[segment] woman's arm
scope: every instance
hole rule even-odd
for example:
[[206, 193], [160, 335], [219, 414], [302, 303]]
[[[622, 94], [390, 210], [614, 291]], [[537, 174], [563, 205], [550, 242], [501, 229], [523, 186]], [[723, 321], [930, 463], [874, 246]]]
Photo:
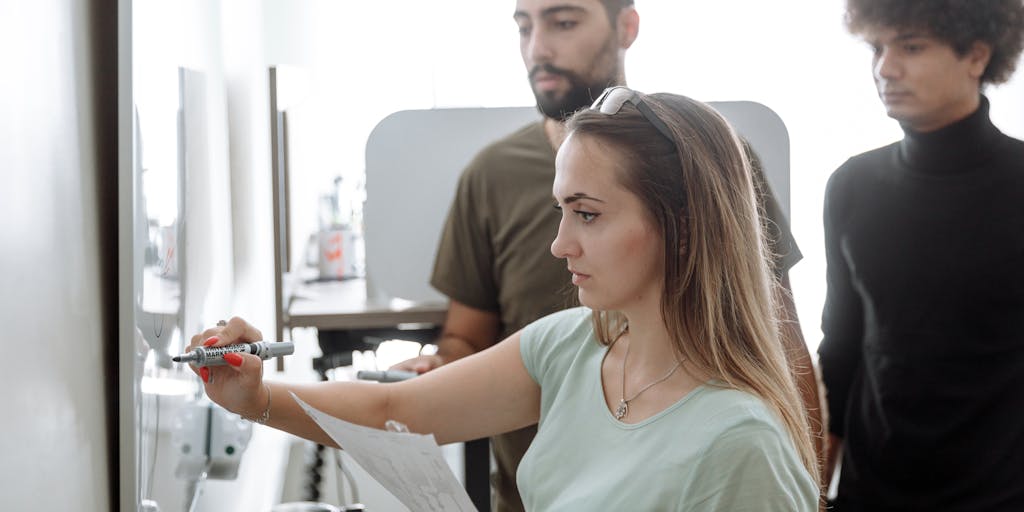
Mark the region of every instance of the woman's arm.
[[[210, 398], [227, 409], [248, 418], [258, 418], [270, 403], [268, 425], [327, 445], [335, 445], [291, 398], [290, 391], [313, 407], [349, 422], [381, 429], [388, 418], [406, 424], [412, 432], [433, 433], [441, 444], [485, 437], [536, 423], [539, 417], [540, 388], [527, 372], [519, 352], [520, 334], [516, 333], [495, 346], [408, 381], [390, 384], [362, 382], [333, 382], [302, 384], [268, 383], [265, 387], [262, 381], [262, 361], [254, 355], [242, 355], [228, 366], [208, 367], [205, 389]], [[217, 338], [210, 347], [261, 340], [260, 332], [240, 318], [233, 318], [226, 326], [210, 329], [193, 338], [191, 347], [197, 346], [213, 337]]]

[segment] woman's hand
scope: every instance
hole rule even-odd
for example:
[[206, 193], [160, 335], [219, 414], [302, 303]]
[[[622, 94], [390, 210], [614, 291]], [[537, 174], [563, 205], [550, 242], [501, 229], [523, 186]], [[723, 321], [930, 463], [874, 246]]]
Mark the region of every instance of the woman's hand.
[[[189, 367], [203, 380], [206, 394], [213, 401], [230, 411], [247, 418], [258, 418], [264, 410], [268, 400], [267, 391], [262, 384], [263, 361], [257, 356], [250, 354], [226, 354], [223, 359], [229, 364], [222, 366]], [[234, 317], [225, 324], [210, 328], [192, 337], [188, 351], [200, 346], [213, 347], [261, 341], [263, 336], [260, 331], [239, 317]]]

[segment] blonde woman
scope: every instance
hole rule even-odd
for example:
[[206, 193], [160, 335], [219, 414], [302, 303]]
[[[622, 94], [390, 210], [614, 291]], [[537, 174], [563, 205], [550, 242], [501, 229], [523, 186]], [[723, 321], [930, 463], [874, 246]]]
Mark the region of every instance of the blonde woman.
[[[301, 385], [261, 382], [261, 361], [254, 356], [232, 356], [229, 366], [201, 371], [210, 398], [244, 417], [266, 419], [266, 424], [324, 444], [334, 444], [290, 398], [289, 390], [317, 408], [351, 422], [379, 428], [390, 418], [406, 424], [414, 432], [433, 433], [441, 444], [476, 439], [538, 423], [538, 434], [521, 464], [516, 478], [527, 510], [703, 510], [813, 511], [818, 509], [817, 469], [807, 419], [780, 346], [772, 289], [749, 164], [734, 132], [716, 111], [694, 100], [670, 94], [645, 95], [617, 86], [568, 121], [569, 135], [557, 154], [552, 202], [562, 215], [552, 254], [565, 260], [582, 306], [544, 317], [491, 348], [408, 381], [392, 384], [336, 382]], [[238, 318], [193, 337], [192, 344], [218, 345], [260, 340], [260, 331]]]

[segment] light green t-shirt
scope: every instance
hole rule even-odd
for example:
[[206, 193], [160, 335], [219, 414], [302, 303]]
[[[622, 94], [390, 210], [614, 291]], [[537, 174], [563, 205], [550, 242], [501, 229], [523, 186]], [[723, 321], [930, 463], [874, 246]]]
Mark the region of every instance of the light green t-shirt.
[[786, 431], [760, 399], [748, 393], [705, 384], [656, 415], [636, 425], [618, 422], [606, 406], [601, 385], [600, 367], [606, 348], [596, 343], [589, 308], [575, 308], [550, 315], [526, 327], [521, 335], [521, 354], [527, 370], [541, 388], [541, 409], [538, 433], [518, 468], [517, 481], [527, 511], [588, 511], [592, 510], [816, 512], [819, 497], [814, 481], [802, 465]]

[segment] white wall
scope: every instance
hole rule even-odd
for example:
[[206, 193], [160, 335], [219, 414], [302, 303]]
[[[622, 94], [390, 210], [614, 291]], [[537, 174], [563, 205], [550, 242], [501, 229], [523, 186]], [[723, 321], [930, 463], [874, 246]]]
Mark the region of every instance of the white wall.
[[[291, 101], [293, 254], [301, 254], [304, 235], [317, 228], [315, 195], [325, 191], [334, 175], [355, 176], [362, 171], [365, 140], [374, 125], [388, 113], [409, 108], [529, 105], [533, 102], [519, 55], [517, 30], [511, 18], [514, 1], [450, 0], [441, 4], [402, 0], [353, 4], [323, 1], [264, 0], [268, 60], [301, 68]], [[869, 51], [842, 26], [842, 0], [678, 2], [638, 1], [641, 23], [640, 36], [626, 58], [630, 84], [640, 90], [677, 92], [704, 100], [755, 100], [774, 108], [788, 125], [791, 137], [793, 230], [806, 257], [791, 273], [805, 337], [814, 350], [821, 336], [818, 324], [824, 299], [824, 263], [821, 216], [824, 185], [830, 173], [848, 157], [901, 138], [899, 127], [885, 116], [871, 84]], [[1009, 134], [1024, 138], [1024, 75], [1019, 72], [1014, 82], [990, 91], [994, 121]]]
[[245, 0], [224, 0], [220, 2], [221, 36], [227, 101], [231, 180], [231, 214], [233, 228], [235, 294], [233, 312], [244, 317], [269, 319], [259, 326], [266, 332], [273, 332], [272, 320], [275, 316], [273, 278], [274, 273], [271, 186], [269, 104], [266, 63], [264, 55], [266, 41], [263, 34], [264, 10], [261, 2]]
[[[791, 142], [791, 226], [805, 257], [790, 273], [806, 340], [813, 352], [820, 340], [820, 315], [824, 300], [824, 260], [821, 215], [825, 183], [832, 171], [849, 157], [899, 139], [903, 135], [897, 124], [886, 116], [872, 86], [869, 48], [846, 31], [842, 23], [844, 0], [800, 0], [784, 2], [753, 0], [678, 1], [638, 0], [641, 33], [627, 55], [626, 67], [630, 85], [642, 91], [671, 91], [707, 101], [754, 100], [774, 109], [788, 125]], [[442, 3], [405, 0], [351, 3], [317, 1], [264, 0], [268, 14], [268, 53], [282, 62], [304, 67], [307, 78], [294, 102], [293, 173], [293, 250], [301, 250], [302, 234], [317, 229], [314, 197], [325, 189], [334, 175], [362, 172], [365, 137], [386, 113], [409, 108], [533, 105], [518, 49], [518, 31], [512, 19], [515, 1], [448, 0]], [[995, 123], [1008, 134], [1024, 139], [1024, 68], [1012, 82], [989, 91]]]
[[105, 323], [114, 304], [104, 304], [104, 295], [114, 283], [101, 282], [101, 263], [117, 255], [103, 252], [99, 225], [101, 207], [109, 212], [115, 206], [97, 204], [99, 187], [116, 187], [111, 181], [99, 181], [99, 176], [111, 177], [111, 169], [98, 169], [94, 133], [93, 77], [89, 12], [92, 3], [69, 0], [41, 0], [30, 2], [0, 2], [0, 47], [4, 47], [3, 77], [0, 81], [0, 235], [3, 247], [0, 253], [0, 350], [7, 354], [0, 380], [5, 399], [0, 435], [0, 496], [5, 510], [107, 510], [111, 508], [108, 428], [117, 428], [106, 421], [105, 372], [116, 372], [116, 363], [103, 359], [113, 326]]

